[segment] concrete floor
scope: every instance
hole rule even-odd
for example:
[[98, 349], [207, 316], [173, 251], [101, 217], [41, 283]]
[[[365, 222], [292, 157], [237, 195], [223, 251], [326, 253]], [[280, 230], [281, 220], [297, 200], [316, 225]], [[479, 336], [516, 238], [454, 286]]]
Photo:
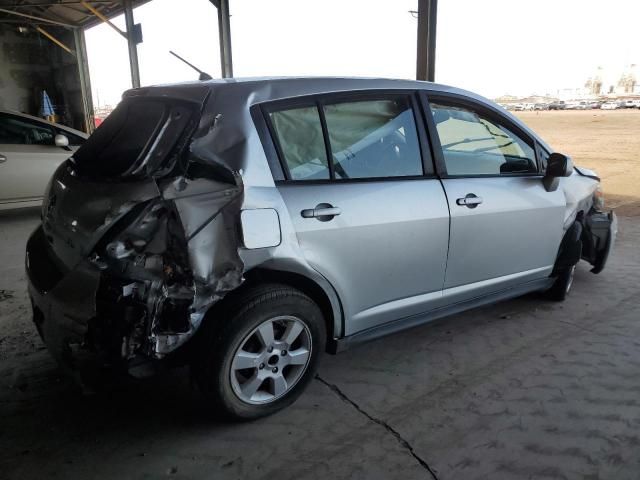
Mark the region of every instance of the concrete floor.
[[536, 294], [476, 310], [365, 345], [334, 357], [324, 356], [318, 377], [299, 401], [289, 409], [267, 419], [245, 424], [220, 424], [207, 419], [203, 403], [182, 369], [143, 383], [122, 386], [106, 395], [80, 397], [59, 373], [31, 326], [22, 262], [24, 240], [37, 221], [37, 213], [2, 214], [0, 219], [0, 399], [0, 477], [7, 479], [76, 478], [225, 478], [474, 479], [640, 479], [640, 218], [621, 218], [619, 239], [611, 263], [601, 275], [592, 275], [585, 264], [579, 267], [571, 297], [563, 304], [549, 303]]

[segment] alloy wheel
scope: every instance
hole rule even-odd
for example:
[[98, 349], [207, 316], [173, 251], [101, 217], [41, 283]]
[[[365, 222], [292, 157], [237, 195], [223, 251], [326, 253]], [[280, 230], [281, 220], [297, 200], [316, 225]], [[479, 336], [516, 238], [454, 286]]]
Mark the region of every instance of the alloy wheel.
[[294, 316], [278, 316], [265, 321], [252, 330], [241, 342], [234, 354], [230, 369], [230, 380], [234, 393], [241, 401], [251, 404], [263, 404], [272, 402], [283, 396], [293, 388], [306, 371], [311, 355], [312, 343], [310, 331], [303, 321]]

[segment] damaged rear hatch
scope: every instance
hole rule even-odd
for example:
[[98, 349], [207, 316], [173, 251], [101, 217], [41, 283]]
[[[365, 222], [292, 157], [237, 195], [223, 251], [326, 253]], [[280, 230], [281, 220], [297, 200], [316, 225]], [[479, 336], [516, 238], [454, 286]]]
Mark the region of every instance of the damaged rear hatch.
[[[194, 236], [215, 219], [208, 213], [202, 219], [183, 221], [190, 202], [207, 200], [210, 209], [219, 211], [239, 197], [241, 189], [234, 177], [222, 178], [199, 162], [191, 147], [192, 139], [206, 135], [212, 122], [202, 116], [211, 89], [206, 85], [190, 85], [175, 89], [163, 87], [131, 91], [75, 155], [57, 169], [47, 188], [42, 213], [42, 224], [28, 240], [26, 263], [36, 325], [53, 356], [62, 364], [73, 369], [85, 363], [124, 364], [129, 370], [142, 358], [159, 358], [174, 350], [190, 337], [201, 319], [204, 299], [214, 299], [216, 292], [207, 291], [201, 270], [208, 268], [200, 257], [194, 269], [194, 257], [189, 252], [189, 241], [203, 242]], [[242, 272], [240, 261], [226, 265], [229, 288], [239, 283]]]

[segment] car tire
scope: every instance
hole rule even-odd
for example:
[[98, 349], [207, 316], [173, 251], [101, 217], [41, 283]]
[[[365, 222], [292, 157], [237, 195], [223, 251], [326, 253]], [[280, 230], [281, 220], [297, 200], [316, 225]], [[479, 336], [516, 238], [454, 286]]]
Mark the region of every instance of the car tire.
[[557, 301], [564, 301], [569, 294], [572, 288], [576, 265], [574, 265], [564, 270], [557, 276], [555, 281], [551, 288], [545, 293], [550, 300]]
[[204, 325], [193, 367], [196, 380], [212, 412], [235, 419], [250, 420], [270, 415], [288, 406], [297, 399], [314, 376], [320, 354], [325, 350], [326, 338], [325, 322], [321, 311], [314, 301], [300, 291], [286, 285], [270, 284], [248, 289], [225, 300], [225, 305], [221, 315]]

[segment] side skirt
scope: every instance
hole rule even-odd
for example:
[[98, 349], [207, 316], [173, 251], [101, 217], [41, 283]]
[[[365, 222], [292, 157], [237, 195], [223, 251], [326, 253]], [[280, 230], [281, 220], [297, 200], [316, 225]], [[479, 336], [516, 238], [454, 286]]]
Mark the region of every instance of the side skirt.
[[529, 282], [483, 296], [474, 298], [426, 312], [421, 314], [403, 318], [359, 332], [350, 336], [334, 340], [329, 344], [327, 349], [329, 353], [338, 353], [358, 344], [370, 341], [388, 335], [425, 324], [441, 318], [465, 311], [470, 309], [495, 303], [520, 296], [531, 292], [544, 290], [551, 287], [555, 279], [548, 277]]

